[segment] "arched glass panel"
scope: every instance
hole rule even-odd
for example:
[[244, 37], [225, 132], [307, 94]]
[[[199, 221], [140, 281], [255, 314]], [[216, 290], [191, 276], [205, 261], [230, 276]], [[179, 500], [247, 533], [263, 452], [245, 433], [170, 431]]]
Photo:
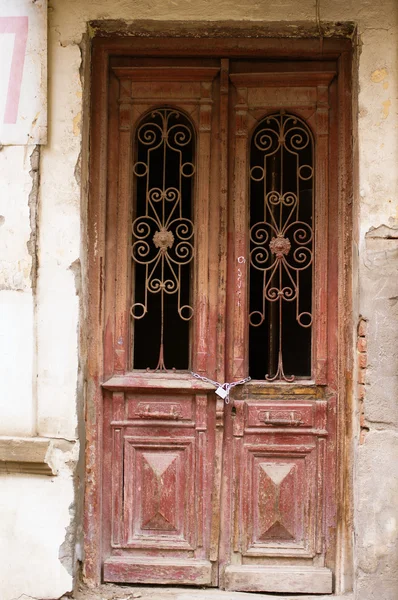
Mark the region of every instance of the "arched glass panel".
[[252, 378], [270, 381], [292, 381], [297, 377], [311, 377], [313, 271], [314, 217], [314, 143], [312, 133], [304, 121], [296, 116], [282, 112], [265, 117], [259, 124], [252, 135], [250, 151], [250, 258], [249, 371]]
[[191, 296], [191, 285], [194, 250], [193, 193], [195, 167], [195, 136], [191, 122], [182, 112], [169, 108], [158, 108], [147, 115], [138, 126], [135, 137], [134, 196], [132, 231], [132, 249], [133, 283], [131, 312], [133, 328], [133, 368], [138, 369], [158, 370], [177, 369], [189, 369], [189, 347], [190, 321], [193, 315]]

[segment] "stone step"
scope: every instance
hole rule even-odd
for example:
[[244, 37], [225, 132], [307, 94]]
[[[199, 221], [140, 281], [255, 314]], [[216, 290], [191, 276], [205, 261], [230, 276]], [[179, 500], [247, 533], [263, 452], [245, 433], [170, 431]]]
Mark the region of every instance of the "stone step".
[[[94, 589], [85, 588], [81, 588], [72, 596], [76, 600], [354, 600], [353, 594], [339, 595], [291, 595], [252, 593], [223, 591], [218, 589], [177, 588], [173, 587], [155, 587], [117, 586], [110, 584], [106, 584]], [[66, 596], [64, 600], [70, 600]]]

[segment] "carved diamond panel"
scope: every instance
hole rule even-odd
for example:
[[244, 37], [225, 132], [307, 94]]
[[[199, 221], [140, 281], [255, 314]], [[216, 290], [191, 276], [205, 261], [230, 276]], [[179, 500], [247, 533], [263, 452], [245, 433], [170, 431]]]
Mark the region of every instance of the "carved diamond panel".
[[177, 500], [176, 496], [177, 488], [177, 480], [178, 462], [180, 458], [179, 454], [173, 453], [162, 454], [158, 452], [144, 453], [142, 455], [143, 483], [145, 484], [142, 490], [142, 494], [143, 498], [142, 503], [141, 528], [148, 530], [171, 531], [177, 531], [178, 527], [177, 518]]
[[259, 555], [290, 554], [312, 555], [312, 550], [314, 539], [316, 482], [316, 445], [304, 447], [270, 446], [266, 448], [253, 447], [246, 449], [246, 477], [241, 488], [246, 526], [246, 553]]
[[195, 495], [193, 471], [194, 465], [194, 438], [180, 438], [167, 441], [163, 438], [145, 441], [141, 439], [132, 439], [127, 437], [125, 441], [124, 498], [124, 515], [127, 545], [132, 547], [175, 548], [191, 549], [194, 530], [193, 517], [195, 506], [193, 501]]
[[285, 463], [279, 463], [259, 462], [257, 466], [258, 471], [255, 483], [257, 488], [255, 495], [258, 499], [256, 504], [257, 512], [258, 528], [259, 540], [266, 542], [276, 540], [295, 540], [294, 523], [292, 517], [292, 511], [286, 505], [290, 498], [290, 493], [295, 486], [297, 475], [297, 465]]

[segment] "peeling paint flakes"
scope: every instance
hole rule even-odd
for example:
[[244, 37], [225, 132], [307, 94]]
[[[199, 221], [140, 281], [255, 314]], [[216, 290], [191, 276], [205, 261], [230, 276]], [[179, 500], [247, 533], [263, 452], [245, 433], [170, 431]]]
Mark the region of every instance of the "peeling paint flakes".
[[97, 225], [95, 222], [94, 227], [94, 256], [97, 257], [98, 251], [98, 238]]
[[81, 112], [80, 112], [74, 117], [73, 122], [73, 133], [76, 137], [77, 136], [80, 134], [81, 118]]
[[371, 77], [372, 82], [376, 83], [380, 83], [381, 82], [388, 76], [388, 72], [386, 68], [381, 68], [383, 69], [376, 69], [376, 70], [372, 72]]
[[382, 103], [383, 107], [382, 114], [384, 119], [387, 119], [388, 115], [389, 117], [389, 112], [391, 105], [391, 99], [388, 99]]

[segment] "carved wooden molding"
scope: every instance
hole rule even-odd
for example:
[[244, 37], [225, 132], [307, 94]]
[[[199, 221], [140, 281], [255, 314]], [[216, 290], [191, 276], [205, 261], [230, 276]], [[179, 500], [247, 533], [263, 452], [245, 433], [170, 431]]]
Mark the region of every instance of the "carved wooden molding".
[[165, 374], [161, 377], [150, 373], [132, 372], [125, 375], [117, 375], [112, 377], [102, 384], [102, 388], [111, 391], [125, 390], [134, 389], [135, 391], [147, 389], [175, 391], [182, 393], [192, 390], [194, 393], [215, 391], [214, 385], [195, 379], [190, 374]]
[[265, 86], [280, 87], [314, 87], [319, 85], [328, 86], [336, 75], [335, 71], [330, 72], [320, 71], [280, 71], [276, 72], [267, 72], [233, 73], [229, 76], [231, 80], [236, 87], [261, 87]]
[[212, 81], [217, 75], [220, 70], [219, 67], [199, 67], [191, 66], [187, 67], [179, 66], [174, 67], [170, 66], [156, 67], [146, 66], [144, 67], [114, 67], [113, 71], [119, 79], [127, 79], [130, 81], [151, 82], [156, 81], [178, 82], [207, 81]]
[[49, 462], [50, 454], [51, 439], [35, 437], [16, 437], [0, 436], [0, 473], [18, 473], [44, 475], [52, 476], [56, 474]]

